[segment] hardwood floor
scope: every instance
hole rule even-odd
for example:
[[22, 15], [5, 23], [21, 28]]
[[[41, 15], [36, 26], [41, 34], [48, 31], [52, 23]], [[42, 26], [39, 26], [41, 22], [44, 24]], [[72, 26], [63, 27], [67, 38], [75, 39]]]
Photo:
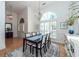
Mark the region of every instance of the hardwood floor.
[[64, 45], [60, 44], [59, 47], [59, 52], [61, 57], [67, 57], [66, 51], [65, 50]]
[[6, 44], [5, 43], [6, 47], [5, 49], [0, 51], [0, 57], [2, 57], [7, 53], [15, 49], [20, 47], [21, 45], [22, 47], [22, 42], [23, 44], [22, 39], [15, 39], [9, 38], [11, 39], [7, 39], [5, 40]]
[[58, 45], [59, 47], [59, 53], [60, 57], [67, 57], [67, 55], [64, 47], [64, 43], [52, 42]]
[[[9, 38], [11, 39], [6, 39], [6, 48], [5, 49], [0, 51], [0, 57], [2, 57], [7, 53], [17, 48], [21, 47], [23, 42], [22, 39], [15, 39]], [[59, 48], [60, 57], [66, 57], [67, 56], [65, 51], [64, 46], [63, 44], [59, 44], [58, 42], [58, 44], [56, 43], [59, 47]]]

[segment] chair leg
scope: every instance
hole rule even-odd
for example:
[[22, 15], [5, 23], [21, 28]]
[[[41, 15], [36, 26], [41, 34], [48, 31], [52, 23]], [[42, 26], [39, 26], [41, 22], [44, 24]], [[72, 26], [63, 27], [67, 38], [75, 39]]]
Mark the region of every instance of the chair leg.
[[30, 54], [31, 52], [31, 44], [30, 46]]
[[49, 48], [51, 44], [51, 40], [49, 40], [47, 44], [48, 45], [48, 49]]
[[45, 52], [47, 52], [47, 44], [45, 44]]
[[23, 39], [23, 53], [25, 50], [25, 39]]
[[27, 48], [27, 42], [26, 44], [26, 50]]
[[51, 39], [49, 42], [49, 48], [51, 44]]
[[32, 47], [32, 54], [34, 54], [34, 47]]
[[44, 44], [44, 53], [46, 53], [46, 48]]
[[50, 43], [48, 41], [47, 46], [49, 48]]
[[42, 58], [42, 48], [40, 48], [40, 54]]
[[47, 45], [45, 47], [46, 49], [46, 53], [47, 51]]

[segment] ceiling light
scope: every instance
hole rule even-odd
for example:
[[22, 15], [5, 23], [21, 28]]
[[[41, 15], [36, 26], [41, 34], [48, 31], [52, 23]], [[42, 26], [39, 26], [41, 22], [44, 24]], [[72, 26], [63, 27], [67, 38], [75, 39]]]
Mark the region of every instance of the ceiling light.
[[8, 19], [12, 20], [13, 19], [12, 10], [12, 6], [9, 6], [10, 11], [11, 12], [7, 15]]
[[12, 20], [13, 18], [13, 16], [11, 15], [7, 15], [8, 19]]

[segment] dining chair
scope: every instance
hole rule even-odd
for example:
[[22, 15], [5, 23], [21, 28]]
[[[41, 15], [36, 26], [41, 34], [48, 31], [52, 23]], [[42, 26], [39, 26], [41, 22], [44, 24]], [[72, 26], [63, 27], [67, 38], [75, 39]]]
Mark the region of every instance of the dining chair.
[[47, 51], [47, 34], [45, 34], [45, 36], [43, 40], [45, 41], [43, 41], [44, 47], [44, 53], [48, 52]]
[[31, 52], [32, 48], [31, 50], [32, 43], [28, 41], [27, 42], [27, 38], [32, 37], [32, 34], [31, 33], [27, 33], [26, 35], [25, 33], [26, 43], [26, 50], [28, 45], [29, 47], [30, 45], [30, 54]]
[[41, 35], [41, 33], [39, 32], [36, 33], [37, 35]]
[[47, 39], [46, 43], [48, 48], [50, 47], [51, 41], [50, 37], [50, 33], [47, 34]]
[[34, 36], [37, 34], [34, 32], [31, 34]]
[[[42, 58], [42, 48], [45, 54], [46, 52], [46, 39], [47, 39], [46, 35], [42, 35], [41, 39], [40, 37], [41, 40], [39, 44], [38, 45], [38, 50], [40, 50], [40, 54]], [[34, 47], [36, 50], [36, 45], [32, 45], [32, 54], [34, 54]]]
[[37, 36], [39, 33], [41, 32], [37, 32]]

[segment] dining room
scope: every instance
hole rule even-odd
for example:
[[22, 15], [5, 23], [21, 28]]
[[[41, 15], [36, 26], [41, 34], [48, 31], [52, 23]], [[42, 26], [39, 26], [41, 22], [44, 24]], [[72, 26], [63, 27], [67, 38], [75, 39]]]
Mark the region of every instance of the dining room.
[[[74, 45], [72, 45], [68, 42], [72, 42], [71, 38], [69, 37], [75, 34], [76, 35], [78, 35], [79, 34], [79, 30], [78, 26], [79, 26], [78, 20], [75, 21], [70, 20], [73, 19], [78, 19], [79, 17], [78, 15], [75, 16], [78, 16], [70, 19], [70, 18], [68, 17], [72, 15], [71, 11], [73, 11], [73, 15], [75, 11], [71, 10], [74, 8], [72, 8], [76, 3], [76, 6], [79, 2], [65, 1], [5, 1], [5, 49], [0, 51], [0, 56], [11, 57], [69, 57], [78, 56], [78, 52], [77, 54], [76, 52], [78, 51], [74, 52], [75, 50], [77, 48], [73, 48]], [[70, 44], [70, 48], [67, 44], [67, 43]], [[75, 53], [75, 54], [76, 55], [73, 54]], [[74, 22], [74, 25], [73, 23]], [[70, 40], [67, 40], [68, 39]]]
[[[63, 30], [60, 30], [60, 28], [56, 28], [58, 27], [56, 26], [59, 25], [61, 24], [59, 23], [64, 23], [65, 19], [63, 18], [67, 18], [65, 17], [67, 10], [68, 7], [67, 6], [68, 4], [69, 6], [69, 2], [58, 2], [54, 1], [50, 2], [44, 1], [21, 1], [23, 2], [17, 1], [6, 1], [5, 3], [6, 17], [6, 21], [5, 19], [6, 24], [11, 24], [13, 25], [7, 27], [12, 29], [8, 30], [10, 31], [6, 31], [9, 33], [12, 32], [12, 37], [8, 38], [6, 38], [6, 43], [8, 48], [9, 47], [13, 49], [10, 50], [12, 50], [15, 48], [12, 48], [13, 46], [17, 47], [16, 48], [16, 50], [9, 53], [6, 52], [6, 54], [5, 52], [6, 56], [14, 56], [16, 54], [18, 55], [15, 51], [19, 51], [20, 50], [22, 49], [23, 53], [20, 51], [21, 56], [28, 56], [26, 57], [31, 56], [31, 57], [33, 56], [37, 56], [35, 57], [42, 56], [40, 57], [45, 56], [66, 56], [65, 50], [63, 49], [63, 53], [59, 53], [59, 50], [62, 50], [59, 46], [59, 44], [58, 46], [59, 43], [62, 48], [64, 43], [63, 44], [64, 39], [63, 41], [63, 36], [59, 36], [59, 35], [64, 34], [64, 33], [66, 29], [61, 28]], [[60, 15], [62, 9], [65, 11], [62, 11], [66, 13], [63, 14], [63, 13]], [[18, 46], [19, 46], [22, 45], [23, 45], [23, 50], [22, 47], [21, 48], [17, 48]], [[18, 45], [14, 46], [18, 40], [19, 40]], [[63, 6], [60, 9], [60, 11], [58, 10], [60, 5], [61, 6]], [[28, 39], [25, 38], [28, 36]], [[27, 54], [24, 52], [27, 51]], [[63, 9], [65, 8], [64, 7], [67, 7], [67, 8]], [[59, 32], [62, 31], [62, 33]], [[57, 20], [60, 19], [59, 21]], [[54, 46], [55, 48], [52, 47]], [[53, 7], [52, 5], [53, 3]], [[8, 42], [10, 41], [11, 41], [11, 42]], [[11, 43], [12, 42], [12, 46]], [[10, 46], [8, 46], [9, 44]], [[52, 53], [51, 51], [52, 49]], [[14, 54], [12, 54], [13, 52]], [[63, 22], [62, 20], [63, 19]], [[59, 26], [58, 26], [59, 27], [61, 27]], [[54, 43], [51, 43], [52, 42]]]

